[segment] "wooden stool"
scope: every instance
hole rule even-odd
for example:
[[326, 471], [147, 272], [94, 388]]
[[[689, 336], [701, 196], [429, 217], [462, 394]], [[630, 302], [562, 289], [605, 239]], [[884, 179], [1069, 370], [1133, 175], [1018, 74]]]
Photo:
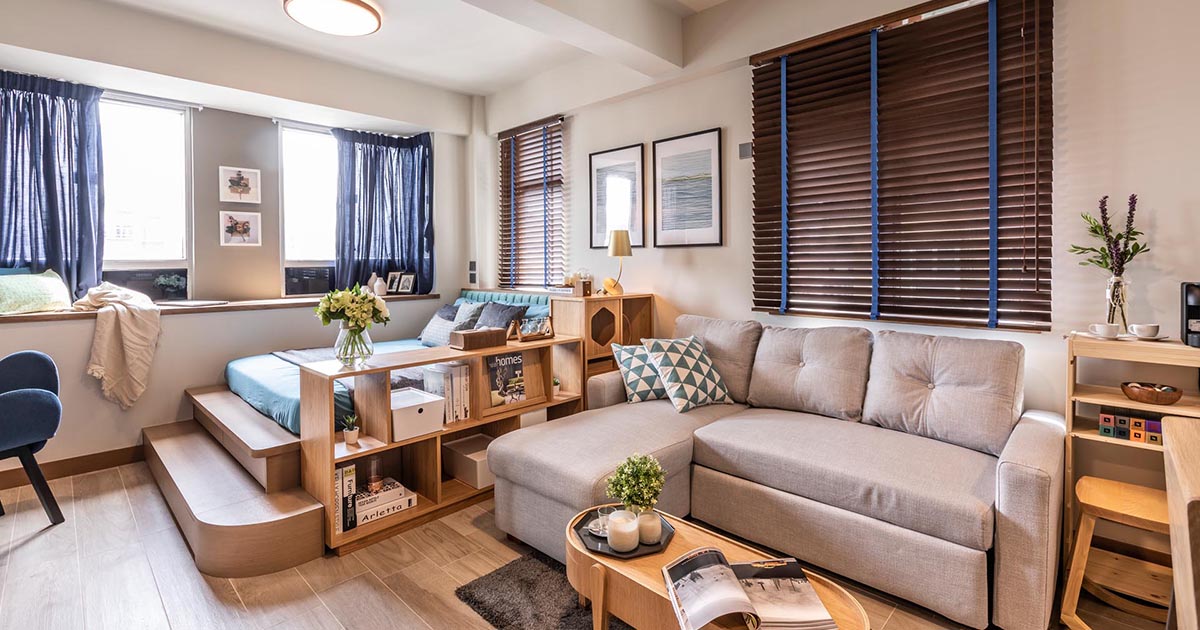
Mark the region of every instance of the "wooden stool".
[[[1119, 609], [1160, 622], [1166, 622], [1166, 610], [1140, 604], [1115, 594], [1120, 593], [1168, 606], [1171, 590], [1171, 568], [1090, 547], [1097, 518], [1161, 534], [1169, 534], [1167, 499], [1164, 491], [1106, 479], [1084, 476], [1079, 479], [1075, 489], [1081, 512], [1080, 522], [1062, 604], [1061, 621], [1073, 630], [1091, 630], [1076, 614], [1081, 588], [1085, 588], [1104, 602]], [[1093, 558], [1093, 567], [1088, 567], [1089, 555]]]

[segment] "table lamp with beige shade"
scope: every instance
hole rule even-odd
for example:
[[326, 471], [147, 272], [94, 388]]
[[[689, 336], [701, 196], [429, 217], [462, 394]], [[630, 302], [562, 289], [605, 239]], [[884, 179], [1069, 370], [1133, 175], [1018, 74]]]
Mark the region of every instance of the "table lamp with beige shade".
[[603, 292], [608, 295], [623, 295], [624, 291], [620, 281], [623, 270], [623, 258], [632, 255], [629, 231], [624, 229], [609, 231], [608, 256], [619, 258], [619, 269], [617, 278], [606, 278], [603, 282]]

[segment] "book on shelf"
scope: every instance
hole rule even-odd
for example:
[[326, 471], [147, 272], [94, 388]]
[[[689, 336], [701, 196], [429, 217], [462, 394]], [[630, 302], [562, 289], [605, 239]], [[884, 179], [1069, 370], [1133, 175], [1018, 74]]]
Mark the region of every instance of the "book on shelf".
[[425, 391], [440, 396], [445, 399], [444, 422], [448, 423], [468, 419], [470, 414], [469, 403], [469, 365], [463, 361], [430, 365], [425, 367], [423, 387]]
[[367, 508], [359, 509], [357, 515], [358, 523], [362, 525], [400, 512], [416, 506], [417, 498], [416, 494], [410, 491], [406, 491], [403, 495], [394, 500], [382, 503], [376, 503]]
[[335, 529], [339, 532], [346, 532], [354, 529], [357, 525], [355, 505], [355, 497], [357, 489], [355, 464], [352, 462], [335, 469], [335, 519]]
[[385, 477], [382, 482], [382, 486], [379, 490], [373, 491], [365, 488], [359, 488], [355, 500], [356, 511], [360, 514], [365, 510], [380, 505], [393, 502], [401, 498], [407, 493], [412, 494], [392, 477]]
[[749, 629], [837, 630], [837, 625], [817, 594], [804, 571], [794, 559], [786, 558], [731, 564], [718, 548], [706, 547], [691, 551], [662, 568], [669, 598], [675, 611], [681, 630], [695, 630], [721, 617], [739, 618]]
[[523, 352], [513, 352], [489, 356], [485, 358], [491, 401], [493, 407], [520, 402], [526, 400], [523, 366]]

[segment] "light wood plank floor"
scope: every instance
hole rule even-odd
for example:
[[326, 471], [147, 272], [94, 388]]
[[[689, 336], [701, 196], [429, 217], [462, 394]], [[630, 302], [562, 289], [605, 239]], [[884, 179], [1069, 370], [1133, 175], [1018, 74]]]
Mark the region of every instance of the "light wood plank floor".
[[[490, 500], [343, 557], [328, 556], [277, 574], [244, 579], [221, 579], [200, 575], [144, 462], [51, 482], [67, 520], [60, 526], [50, 527], [30, 486], [0, 491], [7, 515], [0, 518], [0, 629], [143, 628], [205, 629], [222, 628], [329, 629], [346, 628], [486, 629], [490, 626], [454, 596], [454, 589], [529, 552], [529, 547], [509, 542], [495, 526]], [[959, 630], [959, 626], [935, 615], [848, 583], [869, 613], [873, 630]], [[1121, 613], [1085, 596], [1079, 614], [1096, 630], [1160, 630], [1161, 626]]]

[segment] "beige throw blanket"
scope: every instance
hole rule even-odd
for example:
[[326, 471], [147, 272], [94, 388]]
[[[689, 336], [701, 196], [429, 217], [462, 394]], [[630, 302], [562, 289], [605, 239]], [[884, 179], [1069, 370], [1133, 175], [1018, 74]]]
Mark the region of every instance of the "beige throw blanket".
[[90, 360], [87, 367], [87, 373], [100, 380], [104, 397], [126, 409], [130, 408], [146, 389], [154, 356], [160, 333], [160, 309], [148, 296], [104, 281], [74, 303], [73, 308], [80, 311], [98, 311]]

